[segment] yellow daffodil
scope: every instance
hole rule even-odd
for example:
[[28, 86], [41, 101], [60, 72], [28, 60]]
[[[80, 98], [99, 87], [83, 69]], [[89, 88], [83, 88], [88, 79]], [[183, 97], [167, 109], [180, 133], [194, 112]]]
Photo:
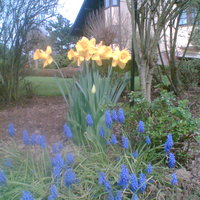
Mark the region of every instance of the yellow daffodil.
[[92, 60], [95, 60], [97, 64], [97, 65], [101, 66], [102, 64], [102, 60], [106, 59], [110, 59], [112, 55], [112, 48], [109, 46], [102, 45], [102, 41], [98, 46], [97, 48], [96, 46], [96, 52], [94, 49], [94, 53], [92, 57]]
[[96, 86], [93, 84], [91, 91], [92, 94], [95, 94], [96, 92]]
[[112, 67], [116, 67], [118, 65], [121, 69], [125, 69], [124, 68], [129, 60], [131, 59], [131, 57], [130, 53], [126, 50], [125, 49], [121, 51], [120, 51], [118, 47], [117, 47], [114, 52], [112, 56], [113, 58], [112, 63]]
[[84, 37], [82, 37], [82, 39], [77, 42], [76, 46], [75, 46], [77, 51], [79, 55], [85, 58], [85, 60], [88, 60], [86, 61], [90, 60], [91, 57], [93, 53], [93, 48], [94, 48], [96, 44], [96, 41], [93, 37], [90, 41], [88, 38]]
[[47, 46], [46, 51], [40, 50], [42, 49], [37, 49], [34, 53], [33, 59], [35, 60], [42, 59], [43, 61], [43, 67], [45, 67], [53, 62], [53, 58], [51, 57], [52, 51], [51, 47], [49, 46]]
[[74, 59], [73, 60], [78, 63], [77, 64], [79, 67], [84, 60], [84, 57], [79, 55], [77, 51], [76, 53], [73, 49], [70, 49], [67, 54], [67, 55], [70, 60]]

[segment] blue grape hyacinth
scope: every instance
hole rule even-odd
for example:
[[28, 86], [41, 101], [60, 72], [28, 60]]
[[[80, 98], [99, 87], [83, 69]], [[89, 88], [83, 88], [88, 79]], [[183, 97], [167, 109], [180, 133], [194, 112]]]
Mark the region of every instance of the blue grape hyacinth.
[[132, 155], [132, 157], [136, 159], [138, 156], [138, 152], [136, 150]]
[[105, 136], [105, 132], [103, 128], [101, 126], [99, 129], [99, 135], [100, 137], [104, 137]]
[[126, 165], [122, 165], [121, 167], [121, 171], [119, 175], [118, 185], [124, 189], [128, 188], [129, 184], [130, 176], [128, 168], [127, 169]]
[[66, 161], [67, 165], [71, 166], [74, 162], [74, 154], [72, 153], [67, 153], [66, 157]]
[[144, 126], [144, 122], [143, 121], [139, 121], [138, 126], [138, 132], [140, 133], [144, 133], [145, 131]]
[[61, 154], [59, 153], [57, 153], [55, 157], [55, 165], [61, 167], [59, 168], [64, 168], [65, 164], [64, 163], [64, 159], [63, 159]]
[[67, 169], [66, 173], [65, 171], [64, 183], [67, 188], [71, 187], [73, 183], [74, 184], [76, 181], [76, 175], [72, 168], [68, 168], [70, 169]]
[[117, 190], [115, 198], [115, 200], [122, 200], [122, 192], [119, 190]]
[[126, 138], [123, 134], [122, 137], [122, 146], [124, 149], [128, 149], [129, 147], [129, 141], [127, 136]]
[[53, 169], [53, 178], [56, 180], [60, 178], [61, 168], [58, 166], [54, 166]]
[[22, 191], [22, 196], [21, 200], [34, 200], [34, 198], [30, 191]]
[[93, 126], [93, 120], [91, 115], [89, 114], [87, 114], [86, 118], [87, 126]]
[[147, 137], [146, 135], [145, 140], [146, 144], [149, 145], [151, 144], [151, 141], [148, 135]]
[[58, 198], [58, 192], [57, 188], [55, 184], [52, 184], [50, 188], [50, 196], [54, 199]]
[[133, 194], [132, 198], [130, 199], [133, 200], [139, 200], [138, 195], [137, 194]]
[[98, 184], [102, 185], [103, 184], [105, 179], [107, 179], [105, 177], [105, 173], [104, 172], [100, 172], [98, 178]]
[[37, 135], [33, 133], [30, 138], [30, 142], [32, 145], [36, 145], [37, 143]]
[[99, 185], [103, 185], [106, 192], [108, 192], [112, 191], [112, 188], [110, 182], [107, 180], [104, 172], [100, 172], [98, 178], [98, 183]]
[[115, 135], [116, 134], [112, 134], [111, 139], [111, 144], [115, 144], [114, 145], [118, 143], [117, 139]]
[[109, 193], [107, 199], [108, 200], [115, 200], [114, 196], [112, 191], [109, 191]]
[[146, 172], [149, 174], [151, 174], [153, 171], [152, 165], [149, 163], [147, 167]]
[[6, 183], [6, 176], [3, 170], [0, 169], [0, 186], [7, 184]]
[[175, 157], [173, 153], [169, 153], [168, 164], [169, 168], [174, 168], [176, 163], [176, 161]]
[[39, 146], [43, 149], [45, 149], [47, 146], [46, 137], [43, 135], [38, 135], [37, 141]]
[[178, 181], [176, 173], [173, 173], [171, 176], [171, 184], [174, 185], [178, 185]]
[[53, 153], [58, 153], [59, 152], [56, 144], [54, 144], [53, 143], [52, 148]]
[[15, 136], [15, 128], [13, 123], [10, 123], [8, 126], [8, 133], [11, 137]]
[[144, 192], [145, 191], [147, 186], [146, 183], [146, 177], [144, 173], [141, 173], [139, 179], [139, 190], [140, 192]]
[[112, 120], [111, 115], [109, 110], [108, 109], [105, 113], [105, 123], [107, 128], [112, 128]]
[[138, 189], [139, 184], [138, 186], [138, 180], [136, 174], [132, 173], [134, 174], [131, 174], [130, 179], [130, 187], [133, 192], [136, 192]]
[[165, 153], [169, 153], [173, 145], [173, 141], [172, 134], [168, 134], [167, 137], [167, 139], [164, 145], [164, 149]]
[[64, 132], [65, 136], [69, 139], [72, 139], [73, 135], [71, 130], [69, 126], [65, 123], [63, 129], [64, 127]]
[[30, 144], [30, 140], [29, 135], [27, 130], [24, 130], [23, 133], [23, 142], [25, 145], [29, 145]]
[[124, 112], [122, 108], [121, 107], [118, 111], [118, 119], [119, 123], [122, 123], [120, 124], [124, 123], [125, 119]]
[[8, 168], [12, 167], [12, 160], [8, 158], [6, 158], [5, 161], [5, 166]]
[[114, 122], [118, 122], [118, 118], [116, 110], [112, 110], [111, 113], [112, 119]]

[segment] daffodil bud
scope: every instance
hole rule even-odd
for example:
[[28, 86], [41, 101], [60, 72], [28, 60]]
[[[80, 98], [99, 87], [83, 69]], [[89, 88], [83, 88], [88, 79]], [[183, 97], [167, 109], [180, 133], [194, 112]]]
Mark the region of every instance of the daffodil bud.
[[91, 91], [94, 95], [96, 92], [96, 86], [93, 84]]

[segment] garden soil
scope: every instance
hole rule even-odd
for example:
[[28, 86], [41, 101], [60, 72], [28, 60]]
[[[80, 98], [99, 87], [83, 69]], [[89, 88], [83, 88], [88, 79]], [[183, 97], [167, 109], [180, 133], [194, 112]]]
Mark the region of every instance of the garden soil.
[[18, 138], [21, 139], [22, 137], [22, 132], [25, 128], [29, 133], [42, 134], [46, 135], [49, 143], [57, 142], [62, 139], [64, 135], [63, 132], [63, 126], [66, 121], [66, 113], [68, 108], [62, 97], [36, 97], [29, 99], [27, 99], [14, 105], [6, 105], [8, 106], [0, 105], [0, 139], [6, 138], [7, 134], [7, 125], [12, 122], [15, 126]]

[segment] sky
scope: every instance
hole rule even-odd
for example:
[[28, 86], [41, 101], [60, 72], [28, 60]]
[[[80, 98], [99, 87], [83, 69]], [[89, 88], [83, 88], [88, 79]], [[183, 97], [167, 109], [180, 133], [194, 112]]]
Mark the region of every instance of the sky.
[[67, 18], [72, 23], [74, 22], [81, 7], [84, 0], [59, 0], [59, 7], [58, 9], [59, 13], [63, 15], [63, 17]]

